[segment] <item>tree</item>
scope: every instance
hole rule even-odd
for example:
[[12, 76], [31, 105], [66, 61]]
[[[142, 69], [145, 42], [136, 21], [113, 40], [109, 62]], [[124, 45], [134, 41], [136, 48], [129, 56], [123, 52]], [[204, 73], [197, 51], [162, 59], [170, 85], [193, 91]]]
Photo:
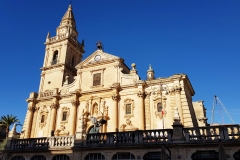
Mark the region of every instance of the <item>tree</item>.
[[1, 116], [0, 121], [0, 126], [2, 126], [6, 128], [6, 137], [7, 139], [10, 128], [11, 125], [17, 122], [20, 122], [18, 118], [17, 120], [17, 117], [11, 114], [10, 116], [9, 114], [5, 116]]

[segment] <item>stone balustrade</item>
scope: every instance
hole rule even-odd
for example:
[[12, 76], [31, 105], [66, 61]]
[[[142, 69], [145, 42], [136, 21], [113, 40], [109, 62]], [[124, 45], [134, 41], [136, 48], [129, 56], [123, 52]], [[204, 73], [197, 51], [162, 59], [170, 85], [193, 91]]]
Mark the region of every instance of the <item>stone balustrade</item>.
[[65, 34], [58, 35], [54, 37], [52, 37], [50, 38], [50, 42], [54, 42], [58, 40], [60, 40], [67, 37], [67, 36], [66, 32]]
[[124, 145], [128, 145], [150, 143], [164, 143], [170, 141], [171, 141], [171, 129], [165, 129], [161, 130], [151, 130], [141, 131], [121, 132], [104, 133], [92, 134], [88, 134], [83, 142], [83, 146], [94, 145], [101, 145], [99, 146], [108, 145], [106, 146], [113, 145], [119, 145], [117, 144]]
[[48, 90], [44, 92], [39, 92], [38, 96], [39, 94], [39, 98], [50, 97], [48, 96], [53, 96], [54, 90]]
[[239, 139], [240, 133], [240, 125], [222, 125], [220, 126], [212, 126], [193, 128], [183, 128], [184, 133], [186, 141], [188, 142], [195, 141], [218, 141], [219, 139], [224, 140], [234, 140]]
[[[19, 139], [11, 139], [9, 145], [10, 146], [9, 149], [12, 150], [16, 150], [33, 149], [45, 149], [54, 148], [69, 147], [73, 147], [74, 145], [74, 136], [65, 136], [63, 137], [49, 137], [37, 138]], [[8, 146], [7, 147], [8, 149]]]
[[104, 133], [88, 134], [80, 139], [76, 140], [73, 136], [47, 137], [41, 138], [17, 139], [13, 139], [9, 140], [7, 144], [6, 149], [12, 150], [37, 149], [46, 149], [68, 147], [102, 147], [115, 146], [122, 145], [120, 146], [129, 145], [145, 145], [156, 144], [187, 143], [201, 143], [206, 141], [211, 142], [218, 142], [220, 138], [224, 142], [240, 141], [240, 125], [222, 125], [220, 126], [211, 126], [194, 128], [183, 128], [182, 130], [183, 140], [178, 141], [173, 139], [174, 129], [147, 130], [143, 130], [124, 132], [114, 132]]

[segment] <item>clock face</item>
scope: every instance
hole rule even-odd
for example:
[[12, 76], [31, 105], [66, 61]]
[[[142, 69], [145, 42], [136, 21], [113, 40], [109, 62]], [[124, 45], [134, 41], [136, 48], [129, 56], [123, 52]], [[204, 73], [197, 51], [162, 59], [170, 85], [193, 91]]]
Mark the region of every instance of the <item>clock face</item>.
[[101, 60], [101, 56], [100, 55], [96, 55], [94, 59], [96, 61], [100, 61]]

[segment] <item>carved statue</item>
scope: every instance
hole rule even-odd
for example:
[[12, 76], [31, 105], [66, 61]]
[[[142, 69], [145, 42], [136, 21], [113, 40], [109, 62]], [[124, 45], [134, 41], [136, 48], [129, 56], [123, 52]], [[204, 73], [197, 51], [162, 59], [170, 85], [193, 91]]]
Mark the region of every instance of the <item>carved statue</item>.
[[126, 124], [123, 124], [120, 128], [121, 133], [123, 131], [134, 131], [138, 130], [138, 128], [134, 126], [129, 118], [126, 119]]
[[14, 124], [12, 130], [9, 132], [8, 137], [17, 138], [16, 126], [19, 125], [23, 126], [20, 124]]
[[55, 135], [58, 136], [68, 136], [69, 134], [70, 133], [66, 130], [64, 125], [61, 125], [60, 129], [58, 129], [55, 131]]

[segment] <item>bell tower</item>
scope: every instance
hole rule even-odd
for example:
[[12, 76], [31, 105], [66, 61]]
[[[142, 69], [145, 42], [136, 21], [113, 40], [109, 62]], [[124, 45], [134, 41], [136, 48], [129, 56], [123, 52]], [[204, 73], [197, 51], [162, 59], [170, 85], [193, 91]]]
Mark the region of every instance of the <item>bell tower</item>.
[[74, 76], [76, 76], [76, 72], [75, 66], [82, 61], [82, 55], [84, 52], [84, 40], [80, 44], [77, 39], [78, 35], [76, 28], [76, 24], [71, 5], [69, 5], [68, 9], [64, 15], [61, 21], [59, 26], [56, 30], [56, 36], [51, 37], [49, 32], [47, 36], [45, 44], [46, 45], [44, 62], [42, 68], [41, 79], [39, 88], [39, 92], [43, 92], [47, 90], [52, 90], [55, 88], [60, 88], [64, 82], [70, 83], [74, 80]]

